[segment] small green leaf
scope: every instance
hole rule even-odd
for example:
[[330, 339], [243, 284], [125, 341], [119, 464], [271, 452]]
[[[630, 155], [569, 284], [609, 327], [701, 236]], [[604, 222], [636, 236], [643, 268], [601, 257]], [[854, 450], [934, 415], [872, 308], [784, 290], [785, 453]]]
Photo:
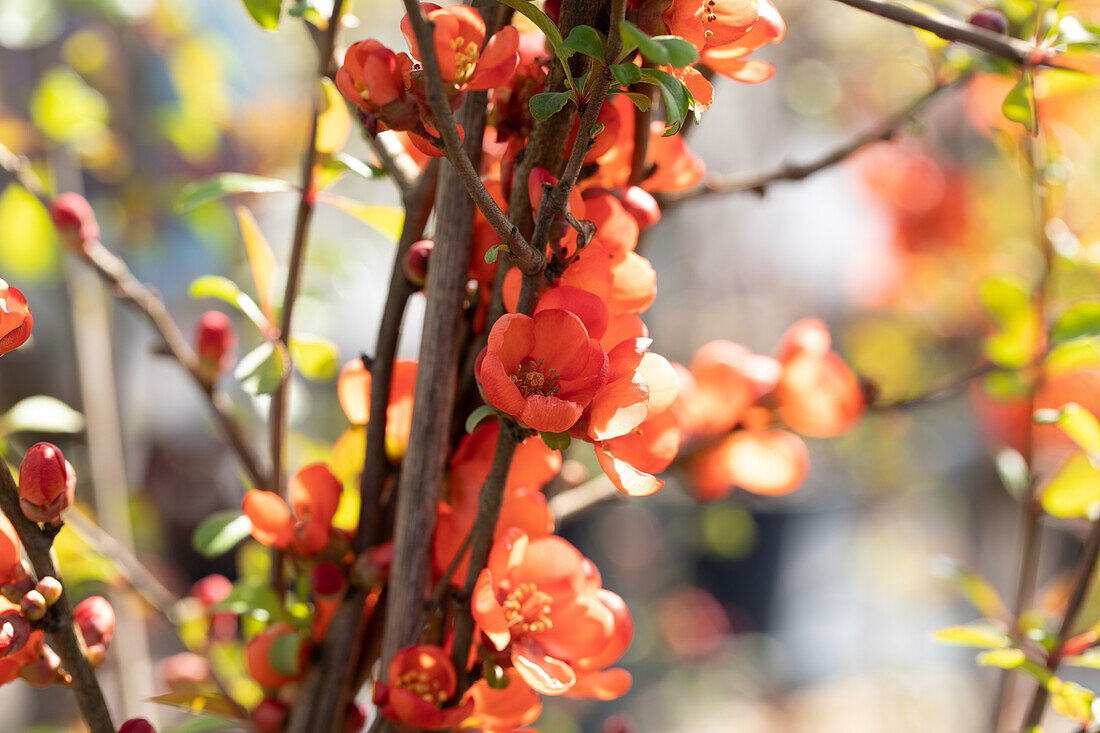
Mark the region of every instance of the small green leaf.
[[689, 66], [697, 60], [698, 53], [694, 45], [681, 37], [669, 35], [653, 36], [651, 40], [662, 46], [668, 54], [669, 59], [668, 63], [673, 67], [678, 68]]
[[665, 105], [666, 125], [664, 136], [670, 136], [678, 132], [691, 108], [692, 102], [692, 97], [680, 81], [667, 72], [656, 69], [642, 69], [643, 80], [656, 85], [661, 90]]
[[[1100, 457], [1100, 421], [1087, 409], [1076, 403], [1067, 403], [1058, 410], [1054, 411], [1055, 415], [1054, 423], [1084, 451], [1095, 459]], [[1036, 411], [1037, 418], [1045, 410]]]
[[229, 551], [250, 534], [252, 525], [248, 517], [237, 510], [227, 510], [210, 515], [199, 524], [192, 537], [192, 544], [195, 550], [205, 557], [211, 558], [219, 556]]
[[390, 205], [372, 204], [363, 203], [324, 191], [319, 191], [316, 197], [317, 202], [326, 204], [339, 209], [350, 215], [359, 219], [384, 235], [392, 241], [396, 242], [399, 238], [403, 228], [404, 218], [404, 210], [400, 207]]
[[280, 674], [288, 676], [295, 676], [300, 672], [302, 639], [295, 633], [288, 632], [280, 635], [273, 642], [268, 654], [268, 660], [273, 670]]
[[1084, 337], [1091, 337], [1100, 334], [1100, 298], [1089, 298], [1074, 303], [1067, 307], [1060, 315], [1051, 330], [1050, 337], [1053, 342], [1062, 342]]
[[281, 10], [282, 0], [243, 0], [244, 5], [249, 14], [260, 27], [268, 30], [272, 30], [276, 29], [279, 23]]
[[265, 341], [242, 358], [236, 368], [234, 374], [245, 390], [255, 395], [272, 393], [278, 388], [286, 374], [286, 365], [285, 360], [276, 344], [269, 341]]
[[623, 54], [635, 48], [647, 59], [659, 65], [669, 64], [671, 59], [668, 51], [665, 46], [646, 35], [643, 31], [631, 22], [624, 20], [619, 22], [619, 28], [623, 46]]
[[554, 433], [540, 432], [541, 437], [546, 446], [552, 450], [564, 450], [568, 448], [571, 443], [571, 438], [568, 432]]
[[190, 210], [206, 202], [237, 193], [263, 193], [291, 191], [295, 189], [295, 185], [283, 180], [248, 174], [231, 172], [218, 174], [206, 179], [190, 183], [183, 188], [175, 200], [175, 211], [182, 213]]
[[556, 49], [556, 53], [560, 58], [567, 59], [575, 53], [581, 53], [603, 63], [605, 54], [603, 40], [598, 32], [592, 27], [585, 25], [579, 25], [573, 27], [568, 36]]
[[497, 413], [496, 409], [489, 405], [482, 405], [473, 411], [468, 417], [465, 423], [465, 429], [467, 434], [472, 433], [483, 420]]
[[498, 0], [503, 4], [517, 11], [533, 22], [544, 34], [555, 49], [564, 42], [555, 22], [550, 19], [541, 9], [526, 0]]
[[979, 665], [984, 666], [993, 666], [1008, 669], [1014, 669], [1023, 666], [1027, 659], [1025, 654], [1022, 650], [1013, 648], [1005, 648], [983, 652], [978, 655], [976, 660]]
[[510, 251], [506, 243], [501, 242], [490, 247], [486, 252], [484, 259], [487, 264], [493, 264], [496, 262], [501, 251]]
[[486, 662], [483, 666], [484, 677], [489, 687], [500, 690], [508, 687], [510, 680], [502, 666], [493, 662]]
[[236, 581], [230, 594], [210, 610], [216, 611], [224, 611], [238, 615], [247, 615], [264, 622], [274, 619], [287, 618], [287, 613], [283, 608], [280, 598], [266, 578]]
[[193, 281], [189, 287], [189, 295], [194, 298], [216, 298], [232, 305], [252, 321], [262, 333], [266, 335], [270, 325], [258, 305], [231, 280], [221, 276], [210, 275], [200, 277]]
[[1094, 505], [1100, 500], [1100, 472], [1090, 461], [1088, 456], [1082, 451], [1076, 451], [1061, 465], [1047, 483], [1042, 493], [1040, 501], [1045, 511], [1052, 516], [1064, 518], [1088, 517]]
[[609, 68], [612, 74], [618, 83], [625, 87], [632, 85], [641, 81], [641, 70], [635, 63], [621, 63], [612, 65]]
[[26, 398], [18, 402], [0, 417], [0, 433], [30, 432], [77, 433], [84, 429], [85, 421], [83, 415], [56, 398], [44, 395], [39, 395]]
[[340, 367], [339, 354], [336, 345], [329, 340], [318, 336], [302, 334], [291, 337], [288, 345], [292, 361], [302, 375], [313, 381], [324, 382], [332, 380], [338, 374]]
[[345, 172], [350, 172], [368, 180], [372, 180], [384, 177], [386, 173], [383, 169], [369, 164], [343, 152], [337, 152], [326, 156], [320, 165], [320, 173], [316, 184], [319, 190], [324, 189], [331, 185]]
[[1029, 133], [1034, 134], [1036, 130], [1036, 121], [1034, 117], [1034, 92], [1030, 74], [1025, 71], [1017, 83], [1006, 96], [1002, 104], [1002, 112], [1007, 119], [1022, 124]]
[[988, 618], [1007, 618], [1009, 614], [1005, 605], [997, 592], [988, 581], [972, 570], [963, 566], [954, 559], [944, 556], [938, 556], [933, 561], [931, 567], [932, 574], [953, 584], [957, 589], [979, 613]]
[[651, 104], [651, 100], [649, 96], [645, 94], [636, 92], [628, 92], [615, 90], [615, 92], [628, 98], [638, 110], [644, 112], [648, 110]]
[[557, 92], [540, 93], [532, 96], [529, 103], [530, 112], [536, 120], [543, 121], [559, 111], [568, 103], [572, 95], [571, 91]]
[[958, 645], [993, 649], [1009, 647], [1011, 641], [1010, 637], [1001, 630], [985, 625], [964, 625], [948, 627], [934, 632], [934, 638], [940, 642]]

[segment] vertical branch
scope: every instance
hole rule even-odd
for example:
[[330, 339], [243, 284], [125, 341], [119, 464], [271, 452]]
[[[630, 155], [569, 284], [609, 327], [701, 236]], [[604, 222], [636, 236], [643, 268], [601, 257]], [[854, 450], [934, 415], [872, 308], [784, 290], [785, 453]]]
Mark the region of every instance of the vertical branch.
[[[314, 99], [307, 150], [303, 158], [300, 182], [301, 195], [297, 211], [286, 286], [282, 303], [279, 339], [284, 348], [288, 345], [294, 307], [300, 286], [309, 225], [314, 209], [315, 198], [313, 170], [318, 158], [316, 143], [322, 101], [314, 89]], [[272, 397], [270, 420], [270, 448], [272, 464], [269, 488], [277, 493], [281, 492], [283, 483], [283, 451], [285, 439], [288, 395], [292, 367], [288, 362], [286, 373]], [[332, 11], [319, 48], [318, 78], [326, 77], [332, 58], [344, 0], [334, 0]]]
[[[86, 654], [87, 650], [82, 636], [75, 624], [72, 603], [64, 590], [58, 601], [51, 607], [47, 616], [49, 623], [48, 629], [56, 651], [72, 680], [72, 689], [82, 716], [92, 733], [115, 733], [115, 728], [102, 691]], [[20, 508], [18, 490], [6, 461], [0, 461], [0, 508], [12, 523], [25, 549], [38, 578], [49, 577], [61, 578], [52, 549], [53, 533], [47, 532], [26, 517]]]

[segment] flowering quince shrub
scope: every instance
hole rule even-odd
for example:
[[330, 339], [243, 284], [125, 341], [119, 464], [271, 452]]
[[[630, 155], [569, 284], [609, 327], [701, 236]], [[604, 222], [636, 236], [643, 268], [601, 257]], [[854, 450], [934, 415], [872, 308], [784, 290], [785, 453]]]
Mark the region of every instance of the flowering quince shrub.
[[[311, 2], [293, 5], [319, 45], [321, 64], [301, 182], [229, 173], [188, 185], [180, 208], [236, 193], [295, 192], [299, 204], [290, 256], [283, 268], [248, 208], [235, 207], [251, 284], [211, 274], [192, 281], [189, 295], [227, 306], [201, 315], [187, 339], [160, 299], [103, 242], [93, 206], [78, 193], [51, 195], [25, 160], [0, 147], [0, 163], [46, 204], [60, 244], [148, 321], [208, 407], [242, 471], [240, 505], [208, 517], [194, 530], [193, 547], [208, 558], [236, 551], [240, 577], [206, 576], [178, 599], [125, 553], [126, 577], [173, 623], [186, 650], [161, 660], [158, 676], [168, 691], [154, 700], [202, 715], [194, 730], [318, 731], [405, 730], [533, 731], [548, 697], [612, 701], [629, 693], [634, 679], [620, 663], [635, 635], [635, 615], [589, 557], [563, 537], [553, 496], [606, 486], [590, 503], [618, 495], [637, 502], [664, 489], [669, 476], [698, 502], [715, 502], [741, 491], [770, 498], [798, 490], [812, 470], [808, 442], [850, 434], [868, 412], [919, 403], [967, 389], [1006, 485], [1023, 498], [1024, 547], [1018, 607], [1010, 611], [982, 578], [956, 564], [947, 570], [982, 614], [981, 621], [940, 630], [940, 640], [984, 648], [978, 662], [1028, 674], [1039, 682], [1027, 712], [1027, 730], [1036, 730], [1048, 705], [1086, 731], [1094, 722], [1092, 691], [1058, 677], [1060, 664], [1099, 667], [1100, 620], [1080, 616], [1100, 550], [1100, 320], [1094, 258], [1052, 209], [1066, 167], [1042, 156], [1076, 148], [1074, 86], [1055, 82], [1096, 72], [1100, 33], [1093, 3], [1068, 2], [1027, 14], [1024, 0], [984, 9], [965, 21], [875, 1], [852, 3], [989, 54], [931, 47], [938, 91], [966, 82], [970, 124], [1017, 156], [1035, 194], [1040, 275], [1004, 270], [992, 233], [978, 221], [975, 174], [927, 146], [887, 144], [900, 122], [807, 168], [787, 169], [739, 188], [712, 178], [684, 134], [714, 102], [714, 80], [766, 83], [777, 69], [754, 54], [784, 39], [786, 23], [772, 0], [615, 0], [607, 5], [507, 0], [488, 8], [407, 1], [400, 25], [405, 51], [369, 37], [342, 47], [353, 24], [338, 0], [327, 18]], [[981, 358], [961, 379], [891, 401], [839, 351], [825, 322], [809, 316], [790, 325], [769, 356], [723, 338], [701, 345], [684, 365], [660, 355], [643, 317], [658, 298], [658, 275], [641, 245], [675, 202], [728, 189], [762, 191], [778, 179], [799, 179], [862, 150], [859, 177], [889, 226], [888, 265], [860, 295], [868, 306], [923, 312], [950, 289], [955, 300], [933, 314], [940, 333], [973, 343]], [[124, 621], [104, 596], [81, 593], [56, 564], [56, 544], [84, 489], [59, 446], [43, 441], [16, 453], [9, 412], [0, 420], [0, 684], [69, 685], [92, 733], [150, 733], [153, 723], [112, 712], [95, 677]], [[312, 217], [321, 204], [341, 209], [398, 241], [393, 271], [373, 350], [342, 362], [335, 343], [293, 328]], [[1039, 517], [1091, 524], [1081, 564], [1062, 608], [1030, 609]], [[328, 387], [343, 412], [331, 446], [292, 433], [288, 417], [294, 373]], [[0, 357], [30, 348], [35, 321], [24, 293], [0, 279]], [[328, 189], [344, 173], [395, 180], [404, 211], [338, 196]], [[408, 300], [421, 289], [427, 303], [416, 358], [396, 353]], [[259, 396], [268, 429], [265, 442], [245, 430], [226, 387]], [[281, 5], [245, 0], [244, 7], [264, 28], [279, 24]], [[343, 151], [355, 129], [375, 152], [369, 163]], [[699, 600], [703, 619], [713, 599], [688, 590], [679, 597]], [[587, 483], [568, 477], [579, 465], [597, 475]]]

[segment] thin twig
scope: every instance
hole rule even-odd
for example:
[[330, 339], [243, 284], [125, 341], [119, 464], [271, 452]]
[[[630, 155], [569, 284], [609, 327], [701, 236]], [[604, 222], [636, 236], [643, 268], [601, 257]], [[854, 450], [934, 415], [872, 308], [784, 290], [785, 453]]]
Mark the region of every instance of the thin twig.
[[751, 192], [762, 195], [775, 183], [787, 181], [792, 182], [801, 181], [819, 172], [844, 161], [867, 146], [877, 142], [890, 140], [897, 136], [924, 108], [944, 91], [960, 87], [968, 80], [969, 76], [964, 74], [949, 82], [939, 83], [910, 103], [905, 109], [881, 122], [862, 134], [806, 163], [785, 163], [775, 169], [751, 174], [735, 176], [712, 176], [697, 186], [684, 191], [667, 193], [658, 197], [659, 202], [664, 205], [720, 194]]
[[[83, 718], [92, 733], [115, 733], [115, 728], [103, 694], [87, 656], [87, 648], [73, 617], [73, 606], [65, 590], [49, 612], [51, 621], [49, 629], [56, 651], [72, 680], [71, 685]], [[51, 577], [61, 579], [52, 547], [54, 533], [43, 529], [24, 515], [20, 507], [18, 489], [7, 462], [0, 460], [0, 508], [13, 525], [25, 549], [38, 578]]]
[[844, 4], [905, 25], [926, 30], [947, 41], [963, 43], [1024, 67], [1071, 68], [1059, 60], [1057, 53], [1047, 48], [1003, 34], [994, 33], [966, 22], [940, 14], [930, 14], [884, 0], [837, 0]]
[[958, 376], [953, 377], [930, 388], [921, 394], [894, 400], [875, 400], [867, 404], [868, 411], [889, 411], [916, 407], [940, 401], [954, 395], [968, 386], [973, 381], [998, 370], [998, 366], [990, 362], [985, 362]]

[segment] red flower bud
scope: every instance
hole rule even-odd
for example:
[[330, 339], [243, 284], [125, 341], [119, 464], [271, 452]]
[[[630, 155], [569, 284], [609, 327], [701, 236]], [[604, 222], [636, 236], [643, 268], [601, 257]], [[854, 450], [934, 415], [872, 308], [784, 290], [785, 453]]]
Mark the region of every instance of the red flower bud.
[[117, 733], [156, 733], [154, 726], [147, 720], [143, 718], [135, 718], [125, 721], [119, 728]]
[[421, 240], [411, 244], [404, 261], [404, 272], [410, 283], [419, 287], [423, 286], [426, 280], [430, 255], [435, 243], [431, 240]]
[[22, 598], [20, 604], [20, 611], [25, 618], [30, 621], [37, 621], [45, 616], [47, 609], [47, 604], [45, 598], [36, 590], [30, 590]]
[[115, 624], [115, 615], [111, 604], [104, 598], [100, 596], [92, 596], [80, 602], [73, 611], [74, 618], [89, 648], [98, 645], [105, 645], [109, 643], [113, 635]]
[[77, 251], [81, 251], [87, 242], [97, 240], [101, 233], [93, 209], [84, 197], [76, 193], [62, 193], [50, 203], [50, 213], [54, 223], [67, 246]]
[[318, 564], [311, 573], [311, 583], [314, 593], [323, 598], [330, 598], [340, 595], [346, 587], [347, 582], [344, 572], [334, 563], [329, 561]]
[[9, 286], [4, 280], [0, 278], [0, 356], [19, 347], [29, 338], [33, 327], [33, 317], [23, 294], [17, 289]]
[[359, 733], [365, 725], [367, 720], [367, 714], [364, 707], [353, 703], [349, 703], [346, 714], [345, 721], [345, 733]]
[[657, 223], [661, 217], [661, 211], [654, 197], [647, 191], [637, 186], [631, 186], [623, 190], [620, 200], [624, 208], [638, 222], [640, 232]]
[[16, 610], [10, 610], [0, 614], [0, 658], [13, 654], [23, 648], [31, 634], [31, 628], [27, 619]]
[[288, 707], [281, 702], [274, 698], [265, 698], [252, 710], [251, 717], [252, 721], [259, 733], [274, 733], [282, 728], [289, 711]]
[[1005, 14], [997, 8], [986, 8], [975, 12], [967, 19], [970, 24], [997, 34], [1005, 34], [1008, 30], [1008, 20]]
[[49, 443], [42, 442], [32, 446], [25, 455], [19, 469], [19, 490], [21, 507], [26, 517], [36, 522], [51, 522], [59, 519], [61, 514], [73, 502], [76, 479], [74, 469], [65, 459], [60, 449]]
[[217, 574], [211, 574], [197, 581], [190, 589], [189, 595], [199, 600], [206, 609], [226, 599], [232, 591], [233, 586], [231, 581], [223, 575]]
[[207, 683], [211, 681], [212, 675], [210, 665], [204, 657], [191, 652], [182, 652], [165, 658], [157, 666], [158, 675], [172, 693], [197, 696], [201, 694]]
[[200, 319], [196, 327], [194, 339], [202, 371], [211, 380], [219, 373], [232, 365], [237, 338], [234, 328], [229, 318], [219, 311], [207, 311]]
[[45, 601], [47, 606], [51, 606], [59, 600], [63, 590], [61, 582], [56, 578], [48, 576], [40, 580], [35, 587], [36, 591], [41, 594]]

